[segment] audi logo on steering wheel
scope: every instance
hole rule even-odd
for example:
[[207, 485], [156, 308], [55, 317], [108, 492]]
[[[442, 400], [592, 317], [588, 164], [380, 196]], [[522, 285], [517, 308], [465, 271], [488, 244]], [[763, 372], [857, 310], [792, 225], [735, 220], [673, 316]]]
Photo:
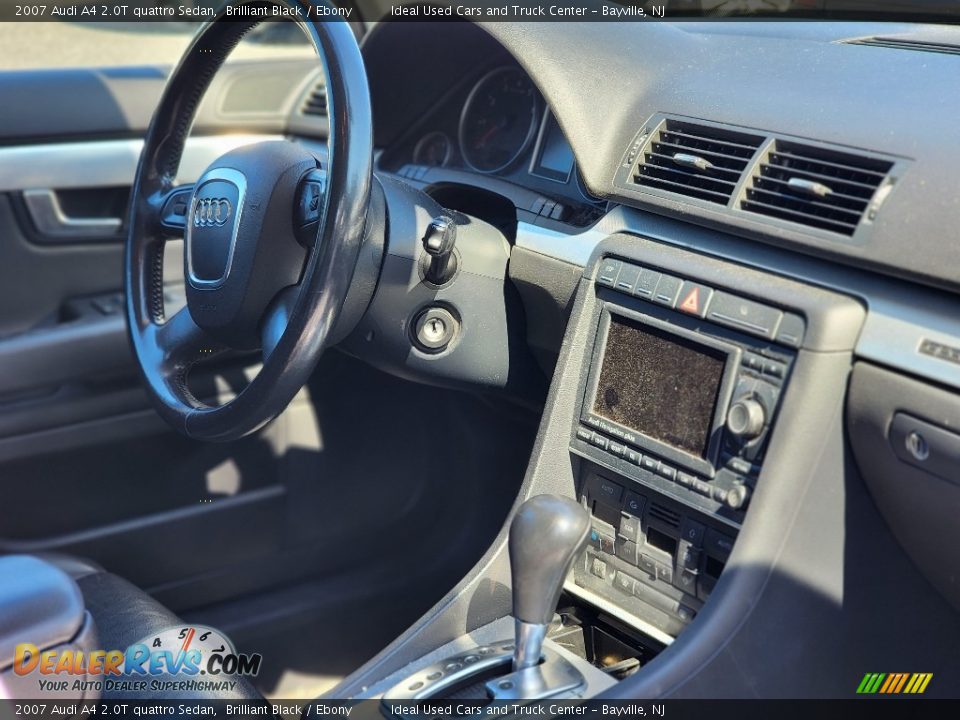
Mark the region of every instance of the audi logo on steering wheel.
[[229, 201], [225, 198], [203, 198], [197, 200], [194, 210], [193, 221], [194, 227], [206, 227], [221, 226], [225, 224], [231, 215], [232, 207]]

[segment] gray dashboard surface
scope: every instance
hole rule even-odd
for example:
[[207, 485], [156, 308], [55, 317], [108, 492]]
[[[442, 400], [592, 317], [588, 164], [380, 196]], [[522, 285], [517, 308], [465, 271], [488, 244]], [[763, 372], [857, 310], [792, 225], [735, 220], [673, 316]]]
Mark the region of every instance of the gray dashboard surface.
[[955, 170], [960, 164], [960, 144], [956, 143], [955, 117], [960, 116], [960, 95], [944, 90], [955, 86], [960, 63], [955, 55], [842, 44], [841, 40], [878, 35], [912, 34], [960, 44], [960, 29], [904, 25], [824, 22], [810, 23], [488, 23], [483, 25], [527, 70], [549, 102], [574, 149], [586, 186], [597, 195], [616, 198], [613, 175], [637, 130], [654, 113], [677, 114], [907, 158], [912, 161], [883, 206], [866, 243], [859, 246], [772, 229], [761, 235], [754, 224], [713, 211], [691, 213], [678, 203], [657, 210], [695, 222], [732, 227], [763, 240], [956, 289], [960, 284], [955, 270], [960, 262], [960, 245], [948, 241], [958, 212]]

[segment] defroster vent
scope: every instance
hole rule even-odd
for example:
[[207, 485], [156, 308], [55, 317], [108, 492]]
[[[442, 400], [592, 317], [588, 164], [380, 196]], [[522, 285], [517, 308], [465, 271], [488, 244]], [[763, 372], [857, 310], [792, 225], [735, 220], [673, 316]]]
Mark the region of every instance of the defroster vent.
[[723, 205], [728, 203], [751, 159], [764, 140], [762, 136], [672, 119], [664, 119], [653, 133], [641, 152], [633, 172], [632, 184], [695, 198]]

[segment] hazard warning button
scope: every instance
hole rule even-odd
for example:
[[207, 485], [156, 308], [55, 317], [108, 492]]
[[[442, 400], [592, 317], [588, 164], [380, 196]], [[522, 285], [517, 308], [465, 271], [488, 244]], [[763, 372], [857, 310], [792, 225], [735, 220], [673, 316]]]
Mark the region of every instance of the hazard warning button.
[[705, 316], [708, 303], [714, 291], [710, 287], [688, 281], [685, 281], [682, 286], [677, 301], [676, 308], [681, 311], [702, 318]]

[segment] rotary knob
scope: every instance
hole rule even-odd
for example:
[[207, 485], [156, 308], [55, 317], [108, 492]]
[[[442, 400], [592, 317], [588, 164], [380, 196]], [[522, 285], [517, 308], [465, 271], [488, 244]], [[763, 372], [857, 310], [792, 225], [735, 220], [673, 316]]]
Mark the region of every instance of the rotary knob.
[[760, 402], [752, 398], [741, 398], [734, 402], [730, 407], [727, 414], [726, 423], [727, 429], [736, 437], [744, 441], [749, 441], [759, 436], [765, 426], [766, 414], [764, 407]]
[[749, 488], [745, 485], [738, 483], [728, 491], [726, 498], [727, 505], [732, 509], [737, 510], [742, 508], [746, 503], [749, 497]]

